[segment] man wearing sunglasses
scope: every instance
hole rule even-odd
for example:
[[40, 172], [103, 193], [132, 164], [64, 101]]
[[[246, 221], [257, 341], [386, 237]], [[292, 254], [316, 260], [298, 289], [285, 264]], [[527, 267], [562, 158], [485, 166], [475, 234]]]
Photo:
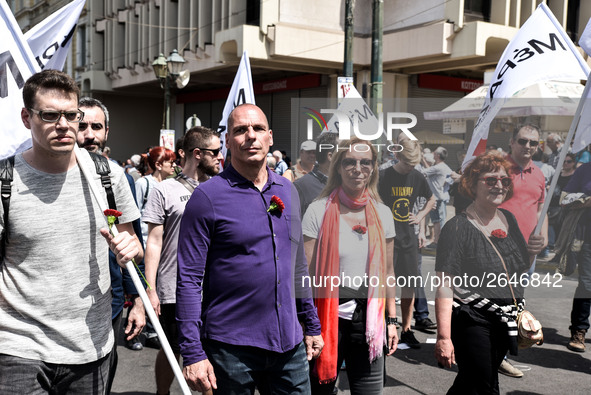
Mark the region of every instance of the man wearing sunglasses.
[[24, 106], [20, 115], [25, 126], [32, 131], [32, 148], [15, 156], [9, 221], [1, 215], [0, 231], [7, 224], [8, 235], [4, 259], [0, 263], [0, 394], [58, 393], [62, 394], [105, 393], [109, 369], [109, 356], [114, 344], [111, 316], [111, 287], [108, 256], [105, 239], [116, 254], [121, 267], [134, 258], [141, 261], [144, 253], [130, 223], [140, 216], [122, 170], [112, 169], [110, 178], [118, 210], [123, 213], [119, 218], [119, 234], [115, 238], [109, 235], [104, 215], [88, 188], [88, 182], [94, 182], [98, 190], [104, 191], [99, 178], [86, 179], [82, 174], [81, 167], [96, 176], [94, 164], [87, 151], [74, 152], [79, 122], [83, 120], [83, 112], [78, 109], [79, 89], [75, 81], [66, 74], [55, 70], [45, 70], [30, 77], [23, 87]]
[[[219, 173], [222, 156], [220, 139], [217, 133], [207, 127], [197, 126], [188, 130], [183, 138], [183, 150], [186, 154], [182, 171], [177, 177], [167, 179], [157, 184], [148, 198], [141, 218], [148, 226], [145, 260], [147, 281], [156, 288], [146, 290], [172, 349], [178, 359], [180, 354], [177, 325], [175, 317], [176, 306], [177, 250], [182, 216], [193, 191], [197, 186]], [[174, 376], [163, 349], [159, 349], [154, 368], [157, 390], [157, 394], [165, 394], [169, 392]]]
[[[509, 211], [515, 216], [522, 234], [526, 241], [530, 239], [542, 210], [545, 197], [545, 178], [542, 172], [533, 162], [532, 158], [538, 147], [540, 140], [540, 130], [537, 125], [527, 124], [515, 129], [513, 136], [510, 141], [511, 154], [506, 157], [512, 163], [513, 195], [499, 206]], [[504, 360], [499, 369], [500, 373], [512, 377], [523, 377], [522, 372]], [[547, 243], [548, 237], [548, 222], [546, 217], [541, 233], [544, 238], [544, 248]], [[531, 274], [535, 269], [535, 260], [530, 269]]]

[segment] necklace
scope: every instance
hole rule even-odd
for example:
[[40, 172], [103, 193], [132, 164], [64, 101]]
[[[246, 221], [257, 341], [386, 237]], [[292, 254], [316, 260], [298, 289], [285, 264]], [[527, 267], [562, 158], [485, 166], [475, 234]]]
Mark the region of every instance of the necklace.
[[491, 220], [488, 225], [485, 225], [483, 220], [482, 220], [474, 206], [473, 205], [472, 210], [475, 215], [477, 219], [482, 225], [482, 227], [488, 231], [488, 228], [493, 221], [494, 221], [496, 214], [496, 208], [495, 211], [495, 215]]

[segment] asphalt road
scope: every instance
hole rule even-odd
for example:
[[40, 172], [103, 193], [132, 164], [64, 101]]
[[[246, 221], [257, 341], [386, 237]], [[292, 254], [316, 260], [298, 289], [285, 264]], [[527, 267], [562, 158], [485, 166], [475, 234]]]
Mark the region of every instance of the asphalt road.
[[[526, 291], [527, 307], [544, 326], [545, 344], [521, 351], [517, 357], [510, 357], [511, 362], [525, 372], [524, 378], [515, 379], [500, 375], [500, 384], [501, 394], [521, 395], [526, 394], [591, 394], [591, 339], [587, 340], [587, 353], [577, 353], [567, 350], [566, 345], [570, 336], [569, 328], [572, 299], [577, 284], [576, 277], [563, 278], [553, 277], [552, 266], [541, 260], [538, 264], [537, 272], [541, 281], [536, 287], [529, 287]], [[444, 394], [451, 385], [456, 375], [456, 370], [438, 368], [433, 354], [434, 346], [435, 333], [426, 333], [415, 331], [416, 337], [423, 343], [420, 350], [399, 350], [391, 357], [387, 357], [387, 379], [384, 394]], [[140, 351], [131, 351], [121, 344], [118, 348], [120, 362], [112, 393], [129, 395], [154, 394], [156, 389], [153, 374], [153, 369], [156, 350], [147, 347]], [[424, 255], [423, 266], [423, 276], [428, 272], [434, 273], [434, 257]], [[339, 394], [349, 394], [346, 375], [343, 371], [338, 383]], [[172, 395], [182, 394], [179, 385], [175, 382], [170, 390]], [[434, 290], [426, 289], [428, 300], [433, 301]], [[434, 307], [430, 302], [431, 317], [434, 321]], [[549, 283], [543, 284], [546, 273]]]

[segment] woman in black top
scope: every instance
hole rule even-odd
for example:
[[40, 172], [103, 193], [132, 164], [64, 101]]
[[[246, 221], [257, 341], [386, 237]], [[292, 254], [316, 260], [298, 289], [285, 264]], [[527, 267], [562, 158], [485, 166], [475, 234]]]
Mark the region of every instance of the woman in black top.
[[[440, 365], [449, 367], [457, 362], [459, 372], [448, 394], [498, 394], [498, 368], [508, 350], [516, 354], [517, 348], [515, 319], [517, 311], [507, 279], [511, 282], [513, 292], [519, 304], [523, 299], [523, 286], [527, 280], [526, 273], [537, 253], [541, 251], [544, 241], [542, 236], [532, 236], [528, 245], [524, 240], [514, 216], [508, 211], [497, 207], [512, 195], [511, 165], [499, 153], [493, 152], [478, 157], [467, 167], [461, 180], [460, 191], [466, 195], [472, 197], [474, 201], [465, 212], [456, 216], [445, 224], [437, 250], [436, 270], [441, 281], [436, 297], [436, 312], [438, 325], [435, 355]], [[504, 266], [499, 255], [503, 256]]]

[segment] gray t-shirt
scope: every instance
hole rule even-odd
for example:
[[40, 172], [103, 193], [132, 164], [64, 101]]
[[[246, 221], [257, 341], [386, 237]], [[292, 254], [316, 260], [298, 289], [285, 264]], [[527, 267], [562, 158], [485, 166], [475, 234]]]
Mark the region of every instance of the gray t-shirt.
[[[180, 225], [186, 204], [191, 196], [191, 192], [182, 184], [175, 179], [167, 179], [157, 184], [150, 194], [142, 215], [142, 222], [164, 225], [162, 249], [157, 273], [156, 290], [161, 303], [168, 304], [176, 302], [177, 260], [177, 249]], [[199, 183], [193, 179], [185, 178], [196, 187]]]
[[[5, 258], [0, 265], [0, 353], [57, 364], [82, 364], [96, 361], [110, 352], [114, 341], [111, 318], [111, 292], [107, 243], [98, 230], [106, 226], [105, 218], [94, 198], [87, 182], [78, 165], [63, 174], [48, 174], [32, 168], [19, 153], [15, 159], [14, 177], [9, 216], [10, 235]], [[127, 223], [139, 218], [139, 212], [132, 197], [129, 185], [120, 167], [111, 166], [111, 176], [118, 210], [124, 212], [119, 222]], [[81, 163], [88, 171], [106, 203], [106, 194], [87, 151], [81, 150]], [[0, 205], [0, 230], [4, 227], [2, 207]]]
[[[136, 194], [136, 202], [141, 214], [143, 220], [144, 211], [147, 200], [155, 187], [158, 185], [158, 181], [150, 174], [140, 178], [135, 182]], [[144, 248], [146, 247], [146, 243], [148, 235], [148, 227], [146, 223], [142, 222], [141, 223], [142, 236]]]
[[437, 200], [441, 200], [446, 202], [450, 200], [449, 191], [449, 185], [446, 181], [447, 178], [452, 172], [451, 168], [444, 162], [441, 162], [433, 166], [426, 168], [420, 170], [427, 178], [428, 183], [430, 188], [432, 192], [435, 196]]

